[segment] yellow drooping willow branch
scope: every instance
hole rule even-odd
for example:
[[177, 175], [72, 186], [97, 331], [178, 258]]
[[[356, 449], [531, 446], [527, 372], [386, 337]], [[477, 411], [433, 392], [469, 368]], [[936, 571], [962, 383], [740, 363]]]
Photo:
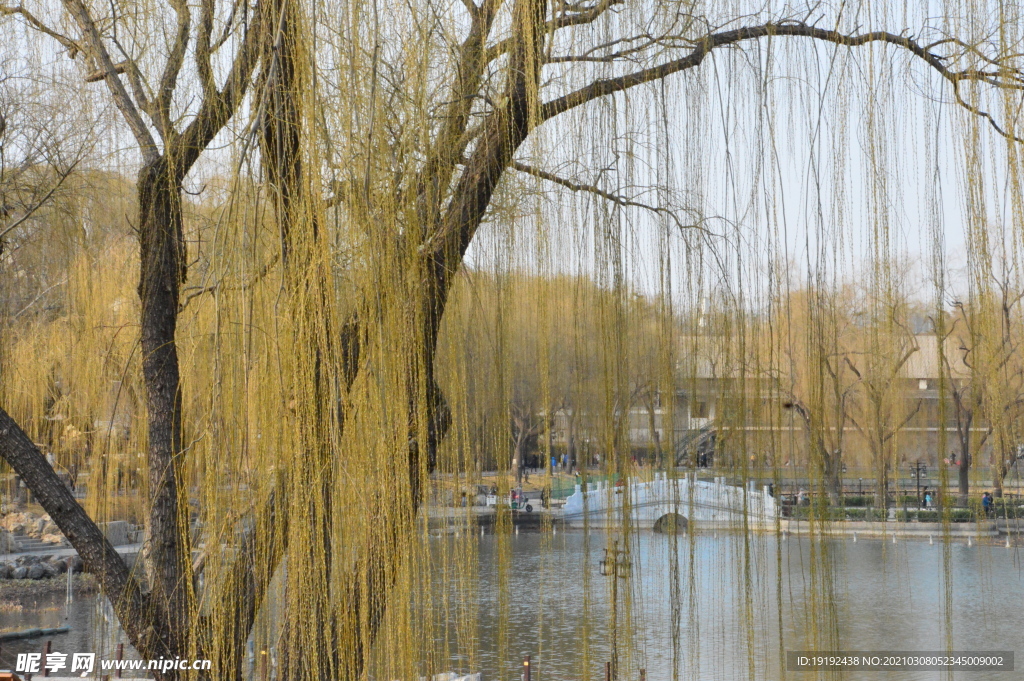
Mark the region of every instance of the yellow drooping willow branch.
[[[494, 513], [495, 545], [477, 541], [476, 497], [504, 496], [532, 470], [546, 496], [598, 481], [612, 499], [616, 481], [699, 474], [813, 493], [815, 527], [843, 502], [845, 468], [857, 469], [884, 509], [908, 460], [945, 458], [948, 434], [960, 443], [959, 494], [967, 497], [987, 455], [1001, 487], [1016, 447], [1024, 374], [1015, 357], [1021, 331], [1019, 121], [1022, 88], [1020, 20], [1002, 5], [895, 19], [886, 5], [820, 6], [798, 17], [784, 8], [521, 0], [308, 3], [301, 0], [145, 3], [136, 11], [77, 0], [57, 8], [2, 7], [3, 29], [22, 52], [21, 79], [56, 73], [73, 80], [84, 110], [119, 113], [91, 121], [101, 142], [69, 178], [80, 192], [47, 192], [53, 173], [35, 173], [32, 187], [0, 167], [4, 211], [29, 195], [45, 197], [3, 232], [3, 455], [102, 581], [128, 636], [143, 657], [211, 657], [214, 677], [302, 679], [414, 678], [447, 670], [455, 655], [505, 676], [511, 641], [514, 518], [506, 507]], [[783, 639], [782, 549], [744, 520], [728, 555], [715, 556], [719, 582], [700, 572], [694, 535], [659, 546], [668, 570], [674, 674], [701, 675], [699, 614], [709, 597], [730, 603], [747, 676], [754, 678], [765, 640], [761, 613], [776, 610]], [[581, 576], [576, 674], [586, 679], [611, 657], [618, 677], [644, 668], [655, 568], [636, 560], [637, 579], [611, 591]], [[837, 648], [833, 549], [824, 541], [812, 544], [810, 608], [798, 631], [811, 647]], [[927, 213], [964, 221], [967, 276], [960, 281], [938, 245], [927, 269], [906, 255], [954, 232], [925, 222]], [[97, 522], [126, 518], [146, 528], [144, 559], [131, 571], [101, 540]], [[645, 540], [628, 518], [607, 533], [609, 549], [639, 552]], [[61, 491], [61, 476], [87, 480], [86, 514]], [[754, 588], [770, 558], [780, 565], [774, 591]], [[488, 560], [497, 567], [496, 595], [477, 586]], [[480, 627], [491, 598], [503, 621], [487, 634]], [[558, 560], [553, 533], [545, 536], [544, 559]], [[956, 206], [944, 182], [958, 184], [967, 200]], [[26, 147], [4, 143], [4, 164]], [[536, 629], [550, 632], [543, 605], [543, 591]], [[8, 130], [29, 120], [5, 115]]]

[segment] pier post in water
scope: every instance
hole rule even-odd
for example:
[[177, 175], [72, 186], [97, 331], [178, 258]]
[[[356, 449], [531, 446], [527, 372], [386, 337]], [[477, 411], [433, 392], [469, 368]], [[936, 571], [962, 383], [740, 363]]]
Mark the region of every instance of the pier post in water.
[[45, 666], [47, 661], [48, 657], [52, 651], [52, 640], [47, 640], [45, 644], [43, 649], [42, 662], [43, 666], [42, 671], [42, 677], [49, 677], [49, 669]]

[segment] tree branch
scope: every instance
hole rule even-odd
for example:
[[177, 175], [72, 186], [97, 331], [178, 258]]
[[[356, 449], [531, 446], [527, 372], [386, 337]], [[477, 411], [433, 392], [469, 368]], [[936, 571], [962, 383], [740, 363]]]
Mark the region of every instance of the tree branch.
[[171, 45], [156, 97], [154, 114], [159, 120], [159, 125], [165, 138], [165, 142], [169, 141], [168, 136], [173, 134], [174, 129], [170, 117], [170, 110], [179, 75], [184, 61], [188, 45], [191, 28], [191, 15], [187, 2], [183, 0], [169, 0], [177, 16], [176, 34]]
[[280, 259], [281, 254], [278, 250], [255, 274], [250, 281], [236, 286], [224, 286], [222, 282], [206, 286], [188, 287], [185, 291], [191, 291], [180, 305], [180, 310], [184, 310], [190, 301], [203, 295], [210, 294], [223, 290], [240, 291], [245, 291], [250, 289], [262, 281]]
[[210, 49], [211, 54], [217, 51], [227, 41], [230, 36], [236, 19], [238, 15], [238, 10], [239, 6], [244, 4], [247, 0], [234, 0], [229, 14], [225, 22], [222, 32], [220, 36]]
[[214, 0], [201, 0], [200, 21], [195, 53], [195, 61], [198, 74], [203, 89], [204, 99], [215, 95], [216, 89], [211, 60], [212, 54], [211, 39], [214, 21]]
[[12, 15], [19, 14], [34, 28], [44, 34], [49, 36], [68, 49], [70, 58], [74, 59], [78, 53], [85, 51], [78, 42], [50, 28], [21, 5], [13, 7], [9, 6], [0, 6], [0, 15]]
[[[630, 57], [656, 46], [673, 48], [681, 46], [672, 42], [690, 44], [681, 38], [664, 35], [657, 37], [644, 33], [625, 38], [609, 41], [578, 54], [561, 55], [549, 57], [545, 63], [552, 64], [581, 62], [602, 63], [610, 63]], [[644, 41], [637, 45], [602, 54], [597, 53], [623, 43], [633, 43], [639, 41]]]
[[588, 192], [605, 199], [617, 205], [624, 207], [638, 207], [655, 213], [669, 216], [680, 229], [695, 229], [706, 231], [700, 224], [684, 224], [673, 210], [636, 201], [601, 189], [594, 185], [579, 183], [566, 179], [554, 174], [514, 160], [510, 166], [520, 172], [540, 178], [567, 188], [575, 192]]
[[923, 399], [918, 399], [915, 408], [910, 412], [908, 414], [899, 425], [883, 436], [882, 442], [883, 444], [889, 441], [909, 423], [917, 414], [920, 410], [923, 403]]
[[[101, 69], [97, 69], [87, 74], [83, 80], [87, 83], [92, 83], [104, 80], [107, 76], [107, 72]], [[114, 65], [114, 72], [119, 75], [124, 73], [128, 64], [128, 61], [122, 61]]]
[[20, 218], [10, 225], [5, 227], [0, 232], [0, 241], [11, 232], [30, 218], [38, 209], [44, 205], [63, 184], [68, 177], [81, 160], [79, 157], [65, 172], [61, 174], [58, 180], [50, 190], [38, 201]]
[[[512, 16], [519, 14], [520, 30], [514, 30], [517, 43], [511, 47], [509, 71], [510, 76], [501, 105], [487, 117], [483, 132], [450, 194], [453, 198], [434, 229], [418, 248], [431, 259], [428, 284], [435, 289], [437, 310], [443, 310], [451, 280], [485, 214], [497, 185], [517, 150], [531, 131], [531, 110], [537, 112], [537, 86], [540, 74], [537, 65], [539, 32], [535, 27], [531, 32], [530, 14], [536, 15], [543, 6], [543, 0], [518, 0]], [[433, 321], [439, 327], [440, 318]]]
[[254, 70], [259, 60], [262, 43], [267, 34], [271, 2], [259, 0], [256, 7], [254, 20], [248, 25], [240, 47], [222, 89], [211, 96], [205, 97], [196, 116], [177, 140], [174, 151], [177, 156], [176, 171], [183, 177], [216, 135], [234, 114], [247, 90]]
[[1018, 69], [1007, 69], [997, 72], [987, 72], [973, 69], [955, 70], [946, 66], [944, 58], [930, 51], [912, 38], [881, 31], [852, 35], [820, 28], [801, 22], [765, 22], [765, 24], [709, 34], [697, 42], [690, 53], [679, 59], [621, 76], [596, 80], [588, 85], [544, 104], [542, 108], [542, 120], [546, 120], [598, 98], [664, 78], [674, 73], [697, 67], [716, 48], [767, 37], [782, 36], [806, 37], [843, 46], [853, 47], [879, 42], [904, 48], [920, 59], [953, 85], [956, 98], [959, 104], [973, 113], [986, 118], [998, 133], [1021, 143], [1024, 139], [1008, 134], [988, 113], [963, 100], [958, 89], [960, 83], [966, 81], [982, 82], [1004, 89], [1024, 90], [1024, 78]]
[[[588, 24], [592, 23], [613, 6], [623, 4], [625, 0], [601, 0], [589, 8], [582, 8], [578, 11], [562, 14], [546, 22], [544, 33], [548, 34], [563, 28]], [[485, 61], [489, 63], [507, 52], [514, 41], [514, 38], [506, 38], [488, 48], [486, 54]]]
[[437, 215], [429, 215], [429, 208], [439, 204], [438, 194], [447, 188], [471, 138], [465, 134], [475, 97], [478, 92], [487, 62], [483, 57], [487, 38], [491, 30], [499, 4], [498, 0], [483, 0], [479, 9], [472, 13], [472, 24], [469, 34], [459, 49], [458, 68], [451, 101], [444, 112], [444, 124], [431, 147], [428, 158], [413, 187], [420, 205], [419, 210], [423, 224], [430, 225], [436, 221]]
[[62, 0], [65, 7], [77, 23], [83, 35], [84, 44], [93, 58], [105, 74], [105, 80], [117, 107], [125, 118], [140, 147], [144, 162], [150, 163], [159, 158], [159, 150], [149, 129], [124, 85], [120, 80], [117, 69], [104, 45], [99, 30], [82, 0]]

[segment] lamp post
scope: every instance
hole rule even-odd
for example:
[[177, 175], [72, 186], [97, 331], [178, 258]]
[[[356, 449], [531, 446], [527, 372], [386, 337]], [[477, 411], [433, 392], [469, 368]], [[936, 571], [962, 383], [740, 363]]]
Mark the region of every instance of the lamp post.
[[916, 492], [918, 504], [918, 507], [921, 507], [921, 497], [920, 486], [921, 478], [927, 474], [927, 465], [921, 461], [917, 461], [916, 463], [910, 465], [911, 476], [916, 480]]
[[617, 605], [618, 579], [628, 578], [631, 570], [631, 563], [628, 550], [619, 549], [619, 540], [614, 540], [612, 549], [604, 549], [604, 558], [599, 562], [600, 575], [612, 577], [612, 605], [611, 620], [612, 624], [611, 659], [609, 670], [611, 679], [617, 679], [617, 664], [618, 660], [617, 639]]

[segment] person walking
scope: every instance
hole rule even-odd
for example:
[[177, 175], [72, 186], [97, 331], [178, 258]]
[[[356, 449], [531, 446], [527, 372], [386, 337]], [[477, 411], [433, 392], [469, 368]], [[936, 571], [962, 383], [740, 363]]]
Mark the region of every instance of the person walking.
[[993, 502], [993, 498], [989, 492], [985, 492], [982, 499], [982, 503], [984, 515], [986, 518], [991, 516]]

